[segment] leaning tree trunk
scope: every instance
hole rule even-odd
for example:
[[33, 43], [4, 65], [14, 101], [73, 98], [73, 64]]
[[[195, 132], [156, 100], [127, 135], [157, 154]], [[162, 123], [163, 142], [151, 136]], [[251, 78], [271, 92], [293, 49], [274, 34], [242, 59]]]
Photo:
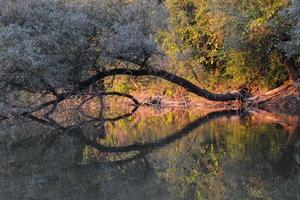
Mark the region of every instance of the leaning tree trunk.
[[[89, 88], [93, 85], [97, 83], [107, 77], [111, 76], [120, 75], [143, 76], [151, 76], [158, 77], [180, 86], [192, 93], [196, 95], [212, 101], [234, 101], [236, 100], [244, 102], [251, 96], [247, 90], [243, 89], [239, 91], [235, 92], [223, 93], [214, 93], [204, 89], [181, 77], [167, 71], [158, 69], [151, 68], [147, 69], [144, 68], [140, 69], [127, 69], [121, 68], [119, 69], [115, 69], [104, 71], [99, 72], [95, 75], [84, 81], [79, 83], [79, 87], [71, 92], [66, 92], [59, 94], [55, 94], [56, 99], [49, 101], [37, 106], [30, 109], [22, 113], [23, 117], [47, 107], [52, 106], [52, 107], [49, 113], [47, 113], [48, 116], [54, 112], [58, 104], [68, 98], [72, 96], [77, 95], [81, 92]], [[100, 92], [101, 95], [114, 95], [126, 97], [131, 99], [136, 105], [140, 104], [134, 97], [130, 95], [117, 92]]]
[[183, 78], [172, 73], [168, 72], [164, 70], [149, 68], [151, 69], [140, 69], [136, 70], [132, 69], [114, 69], [100, 72], [92, 77], [85, 81], [80, 83], [80, 90], [84, 89], [90, 85], [97, 82], [102, 79], [106, 77], [118, 75], [144, 76], [150, 75], [151, 76], [158, 77], [178, 85], [184, 88], [188, 91], [199, 96], [207, 99], [213, 101], [228, 101], [239, 100], [243, 101], [250, 96], [248, 92], [243, 90], [241, 91], [229, 93], [213, 93], [201, 88], [189, 81]]

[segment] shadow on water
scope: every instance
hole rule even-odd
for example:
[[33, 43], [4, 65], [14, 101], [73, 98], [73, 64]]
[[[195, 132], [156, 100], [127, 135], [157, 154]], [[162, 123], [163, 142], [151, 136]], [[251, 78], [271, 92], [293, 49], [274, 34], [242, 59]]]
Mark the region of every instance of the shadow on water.
[[[158, 199], [295, 199], [300, 198], [298, 187], [300, 187], [299, 168], [300, 161], [299, 120], [297, 116], [289, 116], [259, 111], [232, 110], [218, 111], [202, 115], [191, 113], [179, 114], [175, 112], [168, 112], [161, 116], [148, 116], [140, 120], [135, 107], [130, 113], [121, 116], [102, 119], [105, 127], [100, 127], [99, 119], [93, 118], [71, 126], [64, 126], [51, 118], [43, 119], [32, 115], [25, 119], [17, 119], [0, 124], [3, 128], [1, 132], [2, 140], [0, 147], [1, 160], [0, 167], [0, 199]], [[99, 130], [105, 129], [107, 134], [103, 137], [99, 137]]]

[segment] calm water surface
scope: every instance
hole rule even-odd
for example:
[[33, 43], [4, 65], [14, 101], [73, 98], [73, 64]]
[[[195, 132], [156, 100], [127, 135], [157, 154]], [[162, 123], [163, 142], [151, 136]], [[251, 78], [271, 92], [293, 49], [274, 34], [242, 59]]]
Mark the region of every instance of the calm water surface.
[[162, 111], [138, 111], [133, 115], [120, 119], [112, 117], [106, 120], [104, 134], [99, 122], [82, 123], [81, 126], [75, 126], [65, 129], [48, 121], [32, 119], [22, 119], [0, 122], [0, 200], [80, 200], [106, 200], [123, 199], [127, 200], [170, 199], [287, 199], [300, 199], [300, 118], [296, 116], [270, 113], [265, 111], [253, 112], [221, 111], [210, 113], [197, 110], [191, 111], [174, 111], [170, 110]]

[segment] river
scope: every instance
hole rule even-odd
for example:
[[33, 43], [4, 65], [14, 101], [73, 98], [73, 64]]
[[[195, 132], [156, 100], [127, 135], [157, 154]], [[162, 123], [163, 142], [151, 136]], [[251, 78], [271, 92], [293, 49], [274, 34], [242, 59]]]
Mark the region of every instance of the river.
[[139, 108], [134, 113], [121, 115], [115, 114], [102, 121], [92, 120], [63, 126], [54, 121], [35, 118], [19, 118], [1, 122], [0, 139], [0, 200], [6, 200], [99, 200], [119, 200], [201, 199], [289, 199], [300, 199], [300, 116], [256, 110], [244, 110], [210, 111], [179, 109], [161, 109]]

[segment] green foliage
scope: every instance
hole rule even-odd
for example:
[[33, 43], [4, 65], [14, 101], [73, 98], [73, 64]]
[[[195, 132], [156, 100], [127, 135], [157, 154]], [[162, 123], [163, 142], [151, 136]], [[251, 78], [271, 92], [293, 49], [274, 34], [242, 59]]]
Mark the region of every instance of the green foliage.
[[279, 86], [282, 82], [282, 80], [286, 80], [287, 78], [287, 71], [282, 61], [282, 55], [275, 51], [274, 51], [270, 54], [269, 58], [269, 62], [268, 69], [269, 73], [267, 74], [265, 78], [266, 82], [267, 85], [273, 87]]
[[256, 1], [233, 1], [223, 6], [228, 19], [227, 28], [231, 30], [229, 31], [225, 38], [225, 45], [228, 50], [235, 53], [229, 53], [226, 73], [233, 79], [235, 83], [245, 84], [253, 83], [259, 86], [272, 87], [279, 85], [287, 78], [286, 76], [287, 72], [284, 68], [284, 57], [282, 52], [277, 47], [286, 36], [286, 32], [289, 26], [285, 22], [281, 14], [282, 9], [288, 6], [289, 1], [284, 0], [266, 1], [254, 0]]
[[260, 72], [256, 71], [256, 68], [252, 66], [250, 68], [251, 63], [248, 62], [249, 54], [248, 52], [233, 52], [229, 54], [230, 58], [229, 62], [227, 63], [226, 74], [227, 75], [231, 78], [232, 78], [234, 84], [240, 85], [244, 85], [255, 80], [258, 80], [255, 78], [259, 77], [259, 73]]
[[223, 44], [221, 34], [218, 29], [221, 24], [220, 17], [212, 15], [209, 6], [209, 1], [204, 0], [198, 1], [188, 0], [190, 1], [177, 1], [169, 0], [165, 2], [170, 13], [169, 20], [169, 31], [161, 32], [160, 41], [163, 47], [170, 56], [177, 59], [194, 68], [200, 67], [207, 71], [215, 70], [222, 62], [222, 58], [221, 51]]
[[184, 71], [184, 75], [190, 77], [192, 81], [201, 83], [210, 89], [214, 89], [220, 87], [220, 83], [235, 87], [243, 85], [254, 85], [266, 88], [270, 88], [275, 87], [283, 83], [288, 78], [284, 63], [286, 58], [280, 46], [287, 36], [290, 26], [286, 19], [282, 14], [283, 10], [290, 5], [290, 0], [268, 0], [240, 1], [236, 0], [230, 1], [185, 0], [186, 1], [168, 0], [165, 2], [169, 12], [169, 26], [168, 30], [161, 33], [158, 40], [168, 55], [173, 59], [172, 63], [176, 68], [176, 72]]

